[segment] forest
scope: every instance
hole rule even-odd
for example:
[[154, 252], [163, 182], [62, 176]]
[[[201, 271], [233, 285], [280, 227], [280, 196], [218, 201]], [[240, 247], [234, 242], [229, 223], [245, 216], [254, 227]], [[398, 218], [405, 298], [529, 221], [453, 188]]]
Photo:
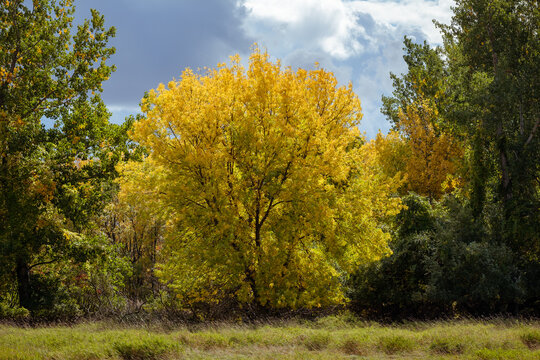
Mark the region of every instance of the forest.
[[116, 69], [109, 59], [116, 51], [109, 43], [116, 33], [96, 9], [82, 25], [74, 26], [75, 7], [70, 0], [12, 1], [0, 0], [0, 319], [23, 323], [95, 319], [178, 319], [196, 321], [278, 318], [298, 314], [310, 317], [346, 310], [360, 318], [391, 321], [504, 315], [530, 318], [540, 316], [540, 8], [538, 0], [456, 0], [451, 24], [438, 24], [445, 43], [436, 47], [405, 37], [402, 50], [407, 72], [391, 75], [394, 93], [383, 97], [381, 111], [393, 125], [391, 130], [368, 140], [358, 129], [362, 116], [361, 102], [350, 84], [342, 87], [332, 73], [315, 64], [313, 69], [293, 69], [283, 65], [255, 43], [248, 61], [236, 55], [204, 71], [184, 70], [180, 78], [141, 95], [141, 114], [130, 116], [121, 124], [114, 124], [101, 97], [102, 85]]

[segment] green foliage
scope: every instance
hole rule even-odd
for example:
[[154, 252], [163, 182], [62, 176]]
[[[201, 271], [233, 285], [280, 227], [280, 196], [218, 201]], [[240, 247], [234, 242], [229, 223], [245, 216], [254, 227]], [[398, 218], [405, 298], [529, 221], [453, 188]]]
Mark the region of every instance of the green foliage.
[[425, 40], [423, 44], [415, 44], [411, 38], [404, 37], [404, 48], [405, 54], [403, 58], [408, 68], [408, 72], [399, 76], [390, 72], [390, 77], [393, 82], [393, 92], [392, 96], [383, 96], [381, 112], [393, 123], [396, 129], [400, 124], [399, 113], [400, 109], [404, 111], [411, 104], [424, 98], [433, 99], [439, 112], [443, 112], [446, 100], [444, 96], [446, 92], [447, 80], [447, 71], [442, 57], [443, 49], [438, 47], [432, 48]]
[[[32, 5], [20, 0], [0, 3], [0, 19], [4, 25], [0, 32], [0, 199], [0, 277], [16, 285], [15, 289], [2, 288], [0, 298], [11, 297], [14, 290], [19, 304], [38, 315], [57, 313], [79, 314], [81, 299], [75, 299], [68, 285], [74, 281], [65, 272], [76, 264], [87, 264], [97, 257], [117, 257], [113, 250], [106, 255], [102, 244], [98, 244], [99, 231], [95, 225], [95, 216], [110, 200], [117, 189], [112, 181], [116, 174], [115, 165], [125, 155], [129, 155], [127, 132], [131, 122], [120, 125], [108, 124], [109, 113], [99, 96], [102, 82], [109, 77], [114, 68], [106, 63], [115, 50], [106, 44], [115, 33], [114, 28], [105, 28], [103, 16], [93, 9], [89, 20], [85, 20], [72, 34], [74, 6], [69, 0], [34, 1]], [[44, 118], [54, 120], [54, 127], [48, 129], [41, 123]]]
[[429, 287], [427, 291], [428, 297], [434, 302], [440, 304], [448, 310], [450, 304], [459, 311], [463, 311], [468, 313], [487, 314], [513, 311], [514, 307], [522, 301], [523, 290], [519, 278], [519, 272], [512, 253], [505, 245], [494, 245], [484, 242], [464, 243], [458, 239], [442, 237], [437, 243], [432, 256], [429, 260], [428, 269], [430, 276]]
[[451, 25], [439, 25], [444, 35], [444, 47], [433, 49], [426, 44], [416, 44], [405, 38], [405, 56], [408, 72], [399, 77], [391, 73], [394, 84], [393, 96], [383, 98], [383, 112], [399, 128], [401, 120], [398, 115], [421, 98], [428, 100], [440, 114], [431, 125], [462, 139], [465, 147], [464, 188], [456, 193], [457, 199], [451, 197], [429, 204], [404, 198], [409, 208], [396, 217], [397, 230], [391, 243], [394, 254], [378, 263], [360, 269], [353, 281], [352, 297], [359, 310], [392, 316], [407, 313], [406, 308], [415, 314], [465, 312], [480, 313], [511, 312], [521, 307], [526, 314], [538, 310], [540, 264], [539, 247], [540, 201], [538, 128], [540, 123], [539, 73], [540, 45], [538, 34], [540, 23], [540, 12], [537, 1], [509, 1], [459, 0], [456, 4]]
[[540, 76], [540, 41], [538, 35], [540, 24], [540, 12], [537, 1], [527, 1], [519, 2], [503, 0], [490, 1], [476, 0], [459, 0], [456, 5], [451, 26], [441, 26], [445, 35], [457, 90], [456, 97], [466, 101], [454, 101], [454, 112], [448, 118], [468, 134], [474, 154], [470, 175], [474, 185], [472, 189], [477, 219], [484, 207], [497, 206], [501, 208], [500, 229], [500, 238], [520, 257], [520, 261], [538, 260], [540, 252], [539, 242], [540, 196], [538, 179], [540, 172], [540, 152], [538, 127], [540, 123], [540, 86], [537, 80]]
[[9, 306], [11, 305], [5, 302], [0, 302], [0, 319], [11, 319], [20, 320], [29, 317], [30, 314], [28, 310], [24, 308], [15, 306]]
[[402, 200], [407, 207], [396, 216], [397, 230], [390, 244], [393, 254], [378, 261], [359, 268], [358, 272], [351, 278], [351, 287], [349, 295], [354, 309], [367, 315], [373, 312], [394, 317], [410, 313], [420, 314], [431, 311], [428, 305], [426, 297], [426, 291], [429, 279], [426, 267], [426, 262], [431, 252], [431, 233], [435, 227], [435, 218], [430, 204], [426, 199], [414, 194], [410, 194]]
[[131, 262], [131, 276], [127, 279], [125, 290], [129, 298], [138, 301], [148, 301], [161, 287], [153, 272], [159, 257], [159, 250], [162, 246], [165, 220], [158, 214], [147, 207], [143, 203], [131, 201], [124, 199], [114, 199], [104, 210], [99, 219], [99, 226], [104, 233], [115, 245], [119, 253]]
[[412, 194], [403, 200], [408, 207], [396, 217], [397, 229], [391, 244], [393, 254], [379, 262], [360, 268], [357, 274], [352, 278], [350, 295], [353, 307], [358, 311], [368, 315], [388, 316], [392, 318], [404, 316], [437, 316], [459, 312], [482, 314], [511, 311], [523, 301], [524, 291], [519, 269], [509, 248], [502, 244], [490, 243], [484, 240], [491, 237], [489, 231], [475, 222], [466, 203], [450, 196], [433, 206], [417, 195]]
[[434, 216], [432, 207], [427, 198], [418, 195], [414, 193], [411, 193], [404, 197], [403, 198], [403, 203], [406, 207], [397, 216], [396, 214], [395, 222], [398, 229], [398, 236], [403, 238], [415, 234], [431, 231], [435, 229], [436, 221]]

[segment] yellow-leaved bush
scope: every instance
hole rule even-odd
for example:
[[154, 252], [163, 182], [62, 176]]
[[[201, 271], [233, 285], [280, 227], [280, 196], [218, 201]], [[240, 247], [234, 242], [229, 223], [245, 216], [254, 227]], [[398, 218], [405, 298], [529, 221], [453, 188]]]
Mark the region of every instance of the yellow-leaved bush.
[[381, 172], [372, 153], [365, 148], [357, 127], [362, 116], [360, 103], [351, 86], [339, 88], [333, 74], [322, 69], [293, 71], [270, 61], [268, 55], [255, 48], [251, 56], [248, 69], [244, 69], [238, 56], [232, 57], [230, 65], [221, 64], [201, 75], [185, 69], [180, 81], [171, 81], [166, 89], [162, 84], [142, 101], [143, 118], [135, 123], [132, 137], [150, 152], [143, 162], [129, 162], [120, 169], [123, 196], [136, 197], [162, 212], [168, 222], [158, 275], [176, 294], [180, 303], [215, 302], [227, 298], [268, 307], [314, 307], [342, 303], [345, 298], [340, 280], [361, 263], [377, 259], [389, 253], [387, 245], [390, 236], [381, 229], [380, 220], [397, 213], [401, 207], [400, 199], [393, 196], [401, 183]]

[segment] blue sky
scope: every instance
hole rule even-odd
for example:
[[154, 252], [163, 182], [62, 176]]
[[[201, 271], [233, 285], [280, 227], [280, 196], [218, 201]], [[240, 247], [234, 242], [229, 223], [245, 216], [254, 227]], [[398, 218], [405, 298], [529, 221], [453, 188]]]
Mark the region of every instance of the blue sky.
[[371, 138], [380, 130], [386, 132], [390, 126], [379, 110], [381, 95], [390, 95], [392, 90], [389, 72], [400, 73], [405, 71], [402, 47], [403, 35], [412, 36], [418, 43], [425, 40], [434, 45], [440, 44], [441, 38], [431, 19], [446, 23], [450, 22], [452, 0], [268, 0], [75, 0], [77, 21], [89, 16], [91, 7], [105, 15], [106, 25], [117, 27], [117, 36], [111, 43], [118, 50], [111, 60], [118, 69], [104, 85], [103, 99], [112, 113], [112, 122], [122, 122], [125, 116], [139, 112], [138, 104], [145, 91], [178, 77], [187, 66], [193, 69], [216, 66], [220, 62], [228, 61], [229, 55], [240, 54], [245, 60], [249, 55], [251, 46], [256, 42], [274, 58], [280, 58], [285, 66], [312, 68], [316, 61], [325, 69], [333, 71], [341, 84], [352, 83], [361, 100], [364, 115], [360, 128]]

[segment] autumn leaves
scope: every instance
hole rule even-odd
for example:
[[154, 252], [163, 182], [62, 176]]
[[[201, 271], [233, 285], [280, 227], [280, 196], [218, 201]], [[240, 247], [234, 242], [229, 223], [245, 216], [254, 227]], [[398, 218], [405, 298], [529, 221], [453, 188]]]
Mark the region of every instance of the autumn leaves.
[[393, 196], [400, 183], [380, 171], [370, 156], [357, 127], [361, 118], [360, 102], [350, 87], [338, 87], [334, 75], [321, 69], [293, 71], [269, 60], [269, 55], [255, 48], [247, 70], [242, 67], [238, 57], [233, 57], [229, 66], [222, 64], [201, 76], [186, 69], [180, 81], [160, 87], [143, 100], [144, 118], [135, 123], [132, 135], [150, 154], [141, 162], [129, 162], [121, 168], [123, 197], [144, 201], [162, 213], [168, 214], [169, 226], [166, 236], [163, 261], [159, 267], [159, 277], [173, 288], [181, 302], [219, 301], [229, 298], [270, 307], [312, 307], [342, 303], [345, 299], [340, 279], [361, 262], [374, 260], [388, 253], [387, 242], [390, 236], [381, 230], [377, 221], [400, 210], [400, 201]]

